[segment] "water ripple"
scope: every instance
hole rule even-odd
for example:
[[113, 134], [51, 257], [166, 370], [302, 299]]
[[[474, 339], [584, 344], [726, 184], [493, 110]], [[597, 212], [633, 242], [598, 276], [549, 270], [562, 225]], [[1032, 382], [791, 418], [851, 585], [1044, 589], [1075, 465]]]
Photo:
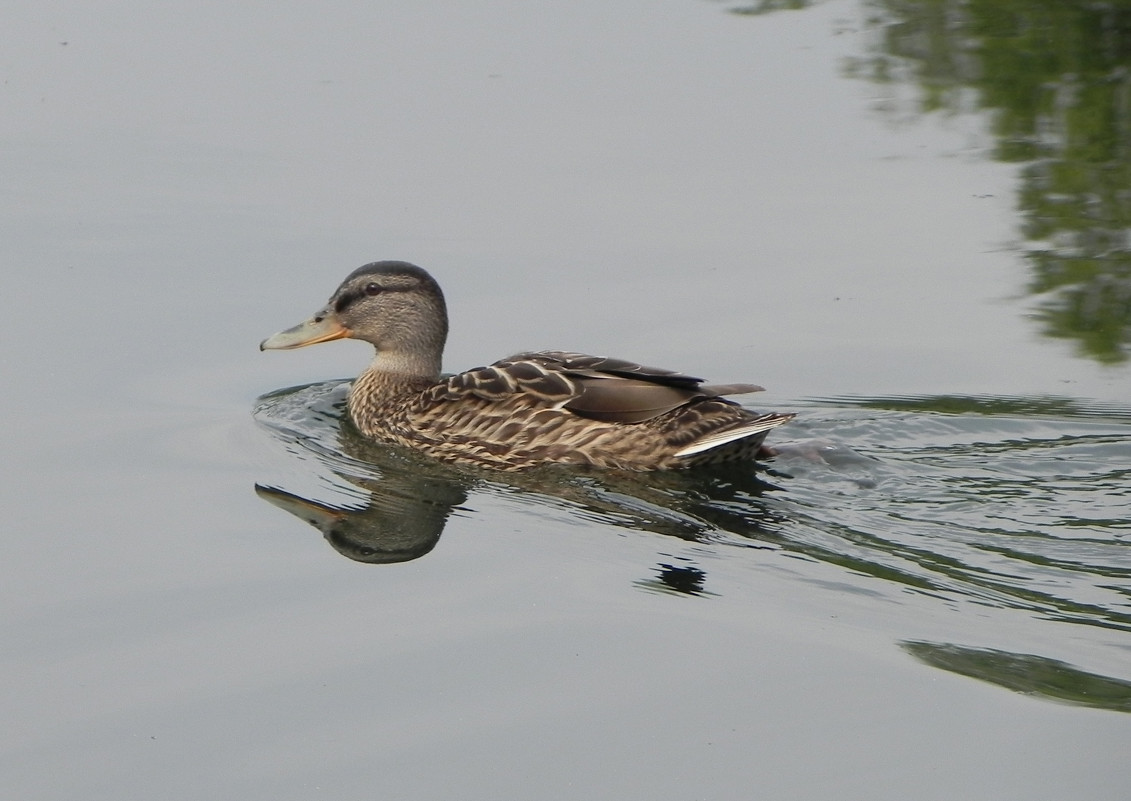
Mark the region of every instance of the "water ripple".
[[778, 468], [791, 474], [787, 504], [796, 507], [790, 516], [799, 524], [790, 531], [799, 544], [834, 562], [846, 552], [922, 585], [992, 605], [1027, 609], [1047, 618], [1131, 630], [1131, 428], [1128, 410], [1058, 399], [948, 398], [862, 398], [816, 401], [802, 414], [809, 432], [835, 442], [851, 442], [855, 451], [873, 460], [859, 471], [871, 478], [869, 492], [843, 492], [845, 471], [811, 461], [787, 448]]
[[[319, 482], [366, 503], [346, 510], [324, 498], [300, 497], [276, 488], [260, 488], [265, 497], [316, 524], [339, 552], [368, 561], [399, 561], [424, 555], [436, 545], [448, 516], [474, 491], [499, 494], [539, 508], [563, 510], [580, 524], [594, 522], [701, 542], [781, 549], [932, 596], [1024, 611], [1043, 618], [1131, 631], [1131, 409], [1059, 398], [955, 397], [833, 398], [802, 401], [798, 421], [782, 431], [803, 439], [785, 443], [760, 477], [744, 466], [680, 474], [639, 474], [551, 469], [514, 476], [455, 468], [362, 440], [342, 418], [345, 381], [287, 389], [261, 398], [254, 415], [263, 427], [319, 474]], [[670, 567], [666, 588], [689, 593], [698, 585], [684, 568]]]

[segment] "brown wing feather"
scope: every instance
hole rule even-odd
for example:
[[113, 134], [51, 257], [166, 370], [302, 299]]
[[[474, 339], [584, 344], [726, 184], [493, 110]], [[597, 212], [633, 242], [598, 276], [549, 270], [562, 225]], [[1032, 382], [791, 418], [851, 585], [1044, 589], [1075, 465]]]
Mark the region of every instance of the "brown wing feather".
[[582, 417], [609, 422], [637, 423], [652, 419], [695, 400], [716, 396], [722, 392], [735, 393], [758, 391], [758, 387], [742, 384], [702, 387], [700, 379], [660, 368], [648, 367], [624, 360], [569, 352], [548, 351], [518, 354], [485, 367], [479, 367], [451, 377], [445, 385], [445, 396], [449, 399], [470, 395], [489, 401], [502, 401], [517, 395], [526, 395], [549, 405], [564, 408]]
[[453, 399], [469, 394], [489, 401], [500, 401], [517, 394], [528, 394], [550, 404], [561, 404], [580, 394], [578, 386], [563, 372], [550, 369], [533, 361], [517, 361], [507, 359], [486, 367], [480, 367], [450, 377], [445, 386], [447, 399]]
[[[700, 463], [754, 457], [767, 430], [790, 419], [790, 415], [757, 415], [714, 393], [754, 391], [753, 385], [703, 386], [700, 379], [629, 362], [564, 352], [524, 353], [453, 376], [437, 384], [423, 387], [399, 417], [361, 431], [371, 436], [403, 442], [458, 461], [516, 470], [550, 461], [640, 470], [678, 468]], [[358, 403], [351, 394], [351, 416], [359, 420]]]
[[527, 361], [538, 363], [550, 369], [558, 369], [571, 374], [602, 374], [609, 377], [630, 378], [661, 384], [691, 388], [696, 388], [702, 383], [702, 379], [661, 368], [649, 367], [625, 360], [571, 352], [544, 351], [524, 353], [511, 357], [504, 362]]
[[627, 378], [581, 378], [579, 382], [581, 393], [574, 399], [566, 403], [565, 408], [581, 416], [593, 419], [625, 423], [641, 422], [658, 416], [687, 403], [702, 394], [695, 390]]

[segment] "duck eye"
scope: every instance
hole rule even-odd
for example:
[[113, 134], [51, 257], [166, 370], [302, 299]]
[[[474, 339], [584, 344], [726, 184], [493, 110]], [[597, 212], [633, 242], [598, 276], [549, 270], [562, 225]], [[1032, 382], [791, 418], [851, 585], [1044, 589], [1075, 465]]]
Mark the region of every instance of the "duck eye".
[[382, 288], [379, 284], [375, 283], [370, 283], [365, 286], [363, 291], [366, 295], [373, 296], [380, 294], [382, 290]]

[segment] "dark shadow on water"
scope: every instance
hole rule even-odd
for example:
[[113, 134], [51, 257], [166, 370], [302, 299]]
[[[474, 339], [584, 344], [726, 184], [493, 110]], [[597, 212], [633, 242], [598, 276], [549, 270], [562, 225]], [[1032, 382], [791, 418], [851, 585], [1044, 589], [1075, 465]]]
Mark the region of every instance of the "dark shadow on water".
[[659, 563], [654, 570], [656, 576], [635, 582], [635, 586], [643, 590], [665, 594], [699, 596], [708, 596], [713, 594], [705, 589], [706, 572], [693, 564], [675, 565], [668, 563]]
[[794, 11], [806, 9], [816, 4], [822, 0], [751, 0], [747, 1], [739, 0], [735, 2], [726, 4], [728, 12], [740, 16], [758, 16], [781, 11]]
[[1124, 405], [1057, 396], [943, 395], [889, 395], [876, 397], [850, 396], [835, 396], [809, 399], [814, 402], [878, 409], [928, 413], [996, 415], [1022, 416], [1030, 418], [1040, 416], [1101, 419], [1122, 422], [1131, 422], [1131, 409]]
[[1086, 672], [1064, 662], [1030, 654], [1020, 654], [984, 648], [974, 648], [946, 643], [908, 641], [900, 644], [905, 650], [928, 665], [961, 675], [985, 681], [1016, 692], [1039, 698], [1073, 705], [1127, 713], [1131, 711], [1131, 682]]

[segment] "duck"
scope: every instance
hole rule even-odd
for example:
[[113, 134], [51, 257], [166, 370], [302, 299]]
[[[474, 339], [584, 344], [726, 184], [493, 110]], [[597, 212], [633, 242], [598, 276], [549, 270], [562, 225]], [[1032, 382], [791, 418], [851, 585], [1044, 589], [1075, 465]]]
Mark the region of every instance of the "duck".
[[447, 462], [513, 472], [554, 464], [632, 471], [680, 470], [706, 464], [751, 460], [771, 454], [762, 446], [768, 431], [789, 422], [796, 415], [753, 411], [723, 396], [763, 391], [753, 384], [712, 385], [699, 378], [630, 361], [566, 351], [524, 352], [453, 375], [442, 376], [442, 358], [449, 327], [446, 303], [439, 284], [426, 270], [404, 261], [376, 261], [350, 272], [323, 308], [306, 321], [262, 340], [260, 350], [287, 350], [344, 338], [366, 341], [376, 349], [372, 362], [351, 385], [346, 406], [348, 419], [364, 437], [409, 448]]

